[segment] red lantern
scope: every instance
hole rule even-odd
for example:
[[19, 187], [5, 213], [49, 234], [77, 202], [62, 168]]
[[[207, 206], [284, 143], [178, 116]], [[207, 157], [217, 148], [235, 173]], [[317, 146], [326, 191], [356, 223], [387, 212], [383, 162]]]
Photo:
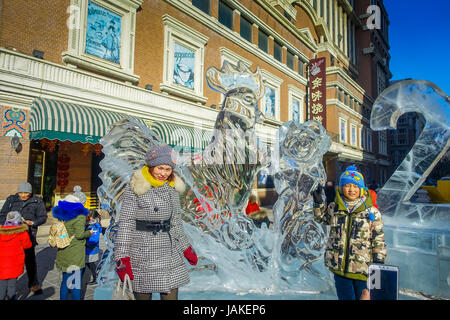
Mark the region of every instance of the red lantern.
[[86, 157], [90, 149], [90, 144], [88, 143], [84, 144], [82, 144], [81, 149], [82, 152], [85, 157]]
[[96, 155], [99, 156], [101, 154], [103, 146], [100, 144], [98, 143], [94, 145], [93, 149]]
[[63, 147], [59, 149], [61, 153], [58, 157], [57, 168], [58, 169], [57, 174], [57, 184], [60, 188], [62, 194], [63, 193], [69, 181], [68, 182], [69, 173], [68, 171], [70, 167], [70, 157], [66, 154], [64, 153], [68, 150], [68, 146], [67, 143], [64, 143], [59, 145]]
[[45, 138], [44, 138], [40, 140], [40, 144], [43, 149], [45, 149], [49, 142], [49, 140]]
[[47, 150], [47, 151], [52, 152], [55, 150], [57, 142], [57, 140], [51, 140], [46, 144]]

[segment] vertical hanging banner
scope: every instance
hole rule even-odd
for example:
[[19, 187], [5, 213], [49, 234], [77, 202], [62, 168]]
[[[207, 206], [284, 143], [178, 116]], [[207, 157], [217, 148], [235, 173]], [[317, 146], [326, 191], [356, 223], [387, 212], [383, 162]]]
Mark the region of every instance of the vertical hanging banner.
[[326, 58], [321, 58], [317, 59], [311, 59], [309, 68], [310, 80], [309, 86], [310, 88], [309, 101], [309, 119], [319, 121], [323, 127], [326, 127]]

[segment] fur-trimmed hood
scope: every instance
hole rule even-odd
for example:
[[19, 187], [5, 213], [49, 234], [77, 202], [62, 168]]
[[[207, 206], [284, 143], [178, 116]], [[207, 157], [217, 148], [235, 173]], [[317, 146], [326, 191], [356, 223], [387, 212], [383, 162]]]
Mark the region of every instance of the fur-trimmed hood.
[[28, 230], [28, 225], [27, 225], [24, 223], [18, 226], [4, 226], [0, 227], [0, 235], [9, 235], [18, 234]]
[[67, 221], [71, 220], [75, 218], [79, 215], [82, 215], [87, 216], [89, 212], [89, 210], [83, 206], [84, 205], [78, 202], [59, 201], [57, 206], [52, 209], [53, 216], [58, 219], [63, 221]]
[[[152, 187], [151, 185], [146, 179], [142, 173], [142, 168], [138, 168], [140, 169], [135, 170], [130, 180], [130, 188], [135, 194], [139, 196], [144, 194], [149, 191]], [[181, 194], [185, 191], [185, 184], [183, 180], [178, 176], [174, 173], [175, 179], [174, 181], [175, 183], [173, 188], [178, 192]]]

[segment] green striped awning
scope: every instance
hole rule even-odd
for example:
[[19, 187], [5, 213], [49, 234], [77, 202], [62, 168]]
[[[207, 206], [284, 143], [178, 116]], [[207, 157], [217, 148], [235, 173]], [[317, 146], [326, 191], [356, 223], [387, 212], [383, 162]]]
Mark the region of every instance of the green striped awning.
[[[30, 139], [41, 139], [46, 138], [50, 140], [56, 139], [64, 141], [69, 140], [73, 142], [91, 143], [93, 144], [98, 143], [101, 138], [105, 135], [109, 126], [123, 118], [132, 118], [126, 114], [103, 110], [92, 107], [83, 106], [50, 99], [36, 98], [33, 102], [30, 118]], [[141, 119], [135, 119], [143, 123]]]
[[210, 142], [212, 133], [209, 131], [198, 128], [167, 122], [153, 122], [150, 127], [163, 141], [178, 151], [191, 152], [203, 151]]

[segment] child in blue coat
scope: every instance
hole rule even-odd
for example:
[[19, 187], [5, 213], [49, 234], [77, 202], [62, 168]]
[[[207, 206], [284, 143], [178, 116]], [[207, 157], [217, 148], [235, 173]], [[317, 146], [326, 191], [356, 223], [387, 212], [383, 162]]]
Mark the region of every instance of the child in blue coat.
[[92, 281], [88, 282], [88, 284], [96, 284], [97, 280], [96, 267], [97, 269], [97, 262], [99, 259], [99, 252], [100, 236], [102, 232], [102, 227], [100, 223], [101, 217], [97, 210], [91, 210], [86, 218], [86, 230], [93, 230], [93, 233], [90, 238], [86, 240], [86, 267], [88, 267], [93, 277]]

